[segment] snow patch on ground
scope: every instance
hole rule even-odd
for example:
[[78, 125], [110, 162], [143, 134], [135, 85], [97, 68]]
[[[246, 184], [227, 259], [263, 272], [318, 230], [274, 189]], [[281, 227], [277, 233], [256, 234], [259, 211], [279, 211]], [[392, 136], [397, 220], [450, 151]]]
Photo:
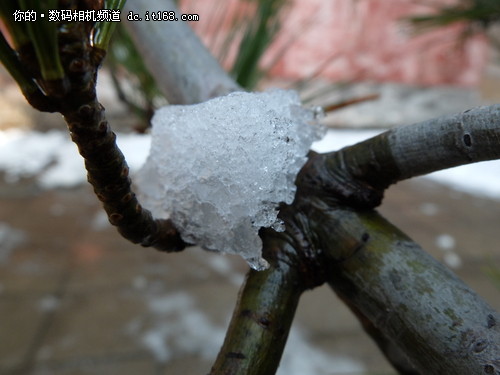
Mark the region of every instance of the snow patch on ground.
[[184, 354], [197, 354], [206, 360], [215, 358], [224, 338], [225, 332], [224, 328], [215, 326], [204, 313], [196, 308], [195, 300], [187, 293], [181, 292], [162, 296], [149, 296], [146, 300], [150, 313], [151, 323], [145, 323], [139, 318], [129, 323], [126, 329], [127, 333], [135, 337], [139, 337], [141, 342], [153, 355], [158, 362], [163, 363]]
[[10, 255], [15, 248], [24, 242], [26, 238], [26, 236], [24, 232], [20, 230], [13, 228], [6, 223], [0, 221], [0, 264], [1, 264], [7, 261]]
[[306, 337], [300, 328], [293, 326], [290, 333], [280, 365], [277, 375], [302, 375], [306, 374], [323, 375], [348, 374], [357, 374], [364, 373], [365, 369], [360, 363], [347, 357], [343, 357], [324, 352], [307, 341]]
[[[8, 182], [16, 182], [23, 177], [31, 177], [36, 175], [43, 171], [53, 163], [59, 169], [64, 169], [66, 165], [64, 160], [57, 157], [62, 153], [66, 154], [70, 145], [76, 152], [76, 148], [64, 138], [69, 136], [61, 131], [51, 131], [46, 133], [32, 132], [27, 132], [16, 129], [11, 129], [0, 132], [0, 170], [5, 171], [5, 177]], [[58, 183], [62, 183], [63, 175], [58, 176], [52, 176], [52, 178], [57, 177]], [[65, 160], [66, 162], [75, 158], [70, 157]]]
[[[197, 309], [196, 302], [192, 296], [186, 293], [180, 292], [171, 294], [150, 296], [145, 297], [149, 310], [149, 316], [145, 317], [141, 316], [131, 321], [125, 329], [128, 334], [134, 337], [138, 337], [141, 342], [152, 354], [158, 363], [164, 363], [183, 355], [194, 354], [207, 361], [213, 361], [217, 354], [223, 342], [225, 334], [225, 327], [215, 325], [207, 315]], [[294, 326], [291, 330], [280, 365], [277, 375], [302, 375], [306, 374], [325, 375], [356, 373], [362, 373], [365, 369], [361, 364], [346, 357], [340, 357], [324, 352], [310, 343], [301, 329]], [[230, 316], [229, 311], [226, 316]]]
[[[66, 132], [54, 130], [46, 133], [8, 129], [0, 132], [0, 171], [3, 172], [5, 181], [14, 183], [25, 177], [35, 177], [42, 188], [73, 187], [86, 182], [86, 174], [82, 160]], [[420, 178], [425, 178], [463, 192], [494, 199], [500, 199], [500, 161], [496, 160], [467, 165], [436, 172]], [[329, 130], [325, 137], [320, 141], [313, 144], [312, 149], [318, 152], [325, 152], [334, 151], [346, 146], [354, 144], [379, 134], [382, 130]], [[125, 155], [132, 173], [138, 171], [146, 159], [149, 150], [151, 139], [150, 135], [130, 134], [117, 134], [117, 142]]]
[[38, 306], [39, 311], [48, 312], [53, 311], [59, 308], [61, 302], [60, 298], [57, 297], [53, 295], [47, 295], [40, 299]]
[[219, 274], [226, 277], [232, 284], [237, 286], [242, 285], [245, 275], [242, 273], [234, 271], [233, 266], [230, 260], [225, 256], [213, 256], [209, 255], [204, 257], [206, 264]]
[[[86, 182], [86, 173], [83, 160], [78, 153], [77, 148], [71, 141], [66, 131], [52, 130], [46, 133], [34, 131], [24, 131], [17, 129], [0, 130], [0, 171], [4, 172], [5, 180], [10, 183], [15, 183], [24, 178], [35, 177], [41, 188], [49, 189], [62, 187], [67, 188], [77, 186]], [[144, 162], [149, 151], [151, 137], [147, 135], [131, 134], [123, 134], [117, 133], [117, 142], [121, 150], [126, 156], [128, 164], [132, 173], [138, 170]]]

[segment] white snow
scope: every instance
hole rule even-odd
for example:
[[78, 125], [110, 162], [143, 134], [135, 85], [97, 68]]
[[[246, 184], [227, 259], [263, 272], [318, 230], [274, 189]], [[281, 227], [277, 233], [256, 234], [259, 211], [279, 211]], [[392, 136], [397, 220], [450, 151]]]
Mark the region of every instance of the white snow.
[[[149, 350], [158, 362], [163, 363], [186, 354], [194, 354], [206, 360], [211, 361], [215, 358], [223, 342], [227, 323], [223, 326], [213, 323], [209, 316], [197, 308], [196, 298], [186, 293], [180, 292], [170, 294], [150, 295], [145, 292], [144, 297], [149, 312], [130, 321], [125, 328], [126, 333], [132, 337], [139, 339], [143, 346]], [[351, 374], [362, 373], [366, 369], [358, 362], [346, 357], [337, 356], [323, 351], [308, 340], [305, 334], [297, 325], [293, 325], [288, 338], [285, 349], [277, 374], [297, 375], [312, 374], [318, 375]], [[230, 318], [231, 311], [219, 313]]]
[[[67, 132], [63, 131], [53, 130], [45, 133], [33, 131], [24, 131], [16, 129], [0, 131], [0, 171], [4, 171], [5, 181], [14, 183], [25, 177], [36, 177], [40, 186], [47, 189], [59, 187], [73, 187], [86, 182], [86, 173], [83, 160], [79, 155], [76, 147], [71, 141]], [[150, 136], [134, 134], [121, 134], [117, 133], [117, 142], [122, 151], [126, 156], [131, 172], [136, 172], [142, 165], [147, 156], [151, 140]]]
[[229, 259], [225, 256], [205, 256], [204, 259], [205, 263], [215, 271], [221, 275], [225, 277], [234, 285], [238, 286], [242, 285], [245, 276], [243, 273], [235, 271], [233, 266]]
[[454, 249], [456, 242], [453, 236], [452, 236], [448, 234], [442, 234], [438, 236], [437, 235], [435, 242], [437, 247], [444, 251], [450, 250]]
[[462, 265], [463, 263], [461, 257], [456, 253], [452, 251], [447, 251], [443, 256], [443, 262], [449, 267], [453, 269], [459, 269]]
[[42, 298], [41, 298], [38, 304], [38, 308], [40, 311], [47, 312], [56, 310], [60, 306], [61, 302], [59, 298], [53, 295], [48, 295]]
[[428, 216], [434, 216], [439, 213], [439, 208], [436, 204], [428, 202], [424, 202], [419, 208], [420, 212]]
[[[0, 131], [0, 169], [6, 181], [14, 183], [23, 177], [31, 177], [36, 179], [42, 188], [70, 187], [87, 182], [82, 160], [66, 132], [54, 130], [46, 133], [16, 130]], [[494, 199], [500, 199], [500, 161], [492, 161], [468, 165], [434, 173], [424, 177], [448, 186], [456, 190]], [[313, 150], [320, 152], [333, 151], [358, 142], [380, 133], [383, 130], [329, 130], [324, 139], [311, 145]], [[151, 136], [132, 134], [117, 134], [117, 140], [129, 163], [132, 175], [138, 171], [145, 160], [150, 146]], [[0, 225], [0, 261], [5, 260], [14, 247], [18, 245], [23, 237], [16, 230]], [[425, 215], [435, 215], [440, 209], [433, 203], [425, 203], [419, 208]], [[461, 259], [453, 253], [446, 253], [444, 261], [452, 267], [460, 267]], [[95, 219], [94, 227], [99, 228], [108, 223], [103, 213]], [[185, 165], [184, 159], [164, 160], [174, 166]], [[274, 150], [262, 150], [263, 162], [271, 154], [279, 152]], [[52, 214], [57, 215], [64, 207], [53, 207]], [[241, 164], [233, 167], [245, 171], [249, 166], [244, 163], [245, 168], [241, 168]], [[234, 206], [226, 210], [239, 210], [239, 206]], [[213, 267], [221, 267], [225, 264], [214, 264]], [[241, 234], [237, 227], [233, 233]], [[240, 235], [243, 244], [246, 240]], [[268, 188], [272, 186], [273, 182], [269, 182]], [[16, 245], [7, 245], [13, 241]], [[205, 225], [202, 220], [198, 225]]]
[[179, 356], [185, 353], [196, 353], [206, 359], [212, 359], [216, 356], [225, 336], [225, 328], [214, 325], [205, 314], [197, 309], [194, 299], [188, 294], [181, 292], [172, 294], [150, 297], [146, 298], [150, 313], [149, 320], [152, 324], [134, 320], [127, 326], [128, 333], [134, 337], [139, 337], [143, 345], [152, 352], [156, 360], [163, 363], [168, 361], [174, 356]]
[[466, 165], [432, 173], [426, 176], [426, 178], [445, 185], [457, 190], [480, 196], [496, 199], [500, 199], [500, 160], [488, 161]]
[[138, 177], [138, 183], [146, 206], [158, 216], [164, 217], [168, 214], [186, 242], [198, 244], [206, 249], [242, 255], [254, 269], [266, 269], [267, 263], [261, 256], [262, 243], [258, 233], [260, 227], [271, 227], [282, 231], [282, 224], [277, 218], [279, 202], [292, 203], [296, 188], [294, 183], [296, 175], [306, 160], [306, 155], [313, 141], [319, 138], [319, 127], [311, 126], [315, 119], [315, 112], [302, 107], [297, 93], [293, 91], [274, 90], [261, 93], [237, 92], [199, 104], [186, 106], [167, 106], [157, 111], [153, 119], [152, 142], [150, 154]]
[[26, 240], [26, 234], [22, 231], [18, 229], [12, 228], [9, 224], [0, 221], [0, 264], [7, 262], [11, 253], [14, 250]]
[[330, 129], [322, 139], [312, 144], [312, 150], [317, 152], [324, 153], [338, 150], [346, 146], [352, 145], [377, 135], [384, 131], [382, 130], [336, 130]]
[[[67, 152], [69, 147], [77, 148], [70, 143], [65, 142], [65, 133], [57, 131], [52, 131], [45, 133], [29, 132], [25, 132], [16, 129], [7, 130], [0, 133], [0, 169], [4, 171], [7, 181], [12, 182], [16, 182], [19, 178], [33, 176], [39, 173], [53, 163], [57, 164], [59, 168], [65, 169], [65, 164], [63, 159], [59, 160], [57, 157], [59, 150]], [[63, 176], [59, 176], [60, 181]]]
[[[35, 177], [42, 188], [73, 187], [86, 182], [86, 173], [84, 169], [82, 160], [66, 132], [54, 130], [46, 133], [11, 129], [0, 131], [0, 172], [4, 172], [4, 177], [7, 182], [14, 183], [25, 177]], [[494, 199], [500, 199], [500, 161], [496, 160], [467, 165], [433, 173], [423, 177], [463, 192]], [[151, 139], [151, 135], [117, 133], [117, 141], [125, 155], [132, 173], [137, 172], [143, 164], [149, 150]], [[379, 133], [383, 130], [329, 130], [324, 138], [320, 141], [313, 143], [312, 149], [318, 152], [329, 152], [362, 141]]]
[[306, 374], [323, 375], [348, 374], [359, 374], [364, 373], [365, 369], [362, 364], [350, 358], [340, 356], [325, 352], [311, 344], [307, 339], [301, 329], [294, 325], [291, 330], [289, 336], [281, 362], [276, 375], [302, 375]]
[[442, 258], [444, 263], [449, 267], [453, 269], [459, 269], [462, 265], [462, 260], [460, 256], [454, 250], [456, 245], [456, 241], [454, 237], [448, 234], [441, 234], [436, 237], [435, 242], [436, 246], [444, 253]]

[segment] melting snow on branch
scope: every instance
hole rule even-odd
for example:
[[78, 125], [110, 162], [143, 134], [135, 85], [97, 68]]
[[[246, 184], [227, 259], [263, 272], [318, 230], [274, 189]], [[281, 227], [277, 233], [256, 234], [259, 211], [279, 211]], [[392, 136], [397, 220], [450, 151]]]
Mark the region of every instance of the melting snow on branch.
[[158, 110], [153, 119], [152, 144], [149, 157], [139, 176], [139, 186], [146, 200], [145, 205], [157, 215], [165, 217], [168, 213], [186, 242], [200, 245], [206, 249], [242, 255], [255, 269], [263, 269], [268, 265], [261, 256], [262, 242], [258, 235], [259, 228], [268, 226], [282, 231], [282, 224], [277, 217], [279, 202], [292, 203], [296, 189], [294, 182], [296, 175], [306, 160], [306, 155], [312, 143], [320, 137], [319, 127], [313, 126], [315, 113], [302, 107], [297, 93], [291, 91], [275, 90], [262, 93], [235, 93], [199, 104], [187, 106], [169, 106]]

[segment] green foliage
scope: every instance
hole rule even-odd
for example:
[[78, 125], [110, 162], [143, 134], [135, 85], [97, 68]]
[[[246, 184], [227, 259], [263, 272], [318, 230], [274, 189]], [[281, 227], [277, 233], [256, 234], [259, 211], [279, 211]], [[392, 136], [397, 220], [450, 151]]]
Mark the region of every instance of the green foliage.
[[256, 4], [256, 12], [246, 23], [243, 39], [241, 41], [237, 58], [231, 70], [231, 73], [237, 82], [243, 87], [250, 89], [254, 88], [261, 76], [259, 65], [259, 61], [277, 34], [280, 28], [280, 18], [281, 12], [286, 1], [284, 0], [246, 0]]
[[39, 19], [33, 22], [16, 22], [15, 17], [16, 12], [32, 10], [38, 13], [45, 12], [50, 8], [54, 8], [57, 0], [36, 1], [30, 0], [22, 0], [18, 1], [6, 1], [0, 2], [0, 15], [12, 41], [15, 50], [13, 50], [2, 33], [0, 44], [0, 59], [6, 68], [16, 81], [24, 92], [33, 92], [38, 89], [27, 70], [19, 63], [17, 51], [28, 48], [34, 49], [38, 63], [38, 69], [43, 79], [48, 80], [62, 79], [64, 75], [58, 51], [57, 34], [57, 24], [48, 22], [46, 19]]
[[18, 48], [28, 42], [29, 42], [29, 37], [26, 28], [25, 24], [22, 22], [13, 22], [13, 15], [16, 10], [20, 10], [20, 4], [16, 1], [2, 1], [0, 4], [0, 16], [6, 27], [13, 42], [15, 47]]
[[[96, 47], [106, 50], [108, 47], [109, 42], [117, 24], [116, 22], [101, 22], [103, 21], [95, 23], [97, 24], [94, 27], [94, 33], [93, 42]], [[122, 9], [124, 5], [126, 0], [105, 0], [105, 8], [114, 10], [117, 9]]]
[[[58, 51], [58, 37], [57, 39], [58, 25], [56, 22], [49, 22], [48, 17], [44, 18], [38, 18], [33, 22], [20, 22], [24, 28], [35, 50], [37, 59], [39, 63], [42, 77], [45, 80], [55, 80], [64, 78], [64, 72]], [[38, 14], [42, 12], [47, 14], [49, 9], [57, 9], [57, 0], [35, 1], [37, 0], [20, 0], [19, 3], [22, 11], [34, 10]]]
[[[48, 15], [50, 9], [67, 9], [80, 11], [91, 9], [122, 9], [125, 0], [106, 0], [102, 2], [86, 3], [75, 1], [58, 2], [57, 0], [20, 0], [16, 1], [0, 1], [0, 14], [8, 36], [0, 34], [0, 60], [19, 85], [24, 95], [31, 98], [30, 103], [36, 107], [33, 101], [33, 94], [40, 98], [48, 96], [62, 97], [68, 89], [68, 67], [63, 68], [62, 57], [63, 53], [72, 53], [67, 47], [65, 52], [60, 48], [59, 41], [60, 36], [71, 34], [70, 29], [74, 29], [79, 22], [63, 21], [57, 22], [49, 21], [49, 17], [40, 17], [41, 13]], [[96, 50], [102, 51], [95, 54], [96, 59], [101, 59], [114, 28], [114, 22], [99, 22], [95, 25], [91, 22], [84, 22], [82, 38]], [[32, 15], [32, 20], [15, 20], [20, 11]], [[45, 108], [49, 103], [44, 103]], [[74, 65], [73, 70], [78, 69]]]
[[[237, 17], [234, 22], [230, 31], [220, 30], [214, 38], [218, 38], [224, 32], [224, 39], [222, 45], [218, 52], [219, 61], [223, 61], [227, 55], [233, 43], [239, 43], [237, 57], [229, 71], [234, 78], [243, 88], [250, 90], [254, 88], [263, 75], [259, 66], [262, 57], [280, 29], [280, 21], [286, 0], [241, 0], [255, 7], [254, 12], [247, 15], [242, 19]], [[165, 99], [145, 65], [140, 54], [123, 26], [118, 25], [108, 52], [107, 62], [110, 67], [115, 87], [121, 100], [137, 115], [147, 124], [158, 102], [163, 103]], [[124, 88], [117, 76], [118, 72], [128, 78], [133, 87], [133, 95]], [[220, 3], [216, 11], [215, 23], [220, 25], [225, 14], [224, 4]], [[242, 34], [241, 41], [237, 38]]]
[[[147, 124], [150, 120], [157, 103], [166, 101], [158, 88], [154, 79], [145, 65], [142, 57], [136, 48], [128, 33], [122, 25], [118, 25], [116, 29], [109, 49], [107, 62], [113, 81], [114, 85], [119, 97], [129, 108], [133, 112]], [[121, 82], [120, 75], [128, 78], [128, 82], [132, 85], [132, 90], [126, 90]]]
[[457, 5], [441, 8], [437, 14], [427, 15], [412, 17], [411, 20], [415, 25], [422, 27], [435, 27], [444, 26], [458, 22], [467, 22], [472, 29], [484, 30], [494, 23], [500, 22], [500, 1], [496, 0], [461, 0]]

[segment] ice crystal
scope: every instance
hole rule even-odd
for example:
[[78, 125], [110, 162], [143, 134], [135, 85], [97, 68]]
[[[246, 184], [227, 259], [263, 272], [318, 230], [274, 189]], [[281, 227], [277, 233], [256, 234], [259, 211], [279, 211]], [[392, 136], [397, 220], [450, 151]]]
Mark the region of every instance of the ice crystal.
[[283, 225], [277, 217], [279, 202], [289, 203], [293, 201], [296, 189], [294, 181], [298, 172], [305, 162], [311, 143], [319, 138], [320, 132], [314, 122], [315, 112], [302, 107], [297, 93], [293, 91], [275, 90], [262, 93], [251, 93], [237, 92], [199, 104], [186, 106], [167, 106], [157, 111], [153, 119], [152, 144], [149, 156], [139, 175], [139, 185], [147, 207], [157, 215], [171, 218], [186, 242], [199, 245], [209, 250], [241, 254], [254, 269], [265, 269], [268, 263], [261, 256], [262, 242], [258, 235], [259, 227], [271, 227], [278, 231], [283, 230]]

